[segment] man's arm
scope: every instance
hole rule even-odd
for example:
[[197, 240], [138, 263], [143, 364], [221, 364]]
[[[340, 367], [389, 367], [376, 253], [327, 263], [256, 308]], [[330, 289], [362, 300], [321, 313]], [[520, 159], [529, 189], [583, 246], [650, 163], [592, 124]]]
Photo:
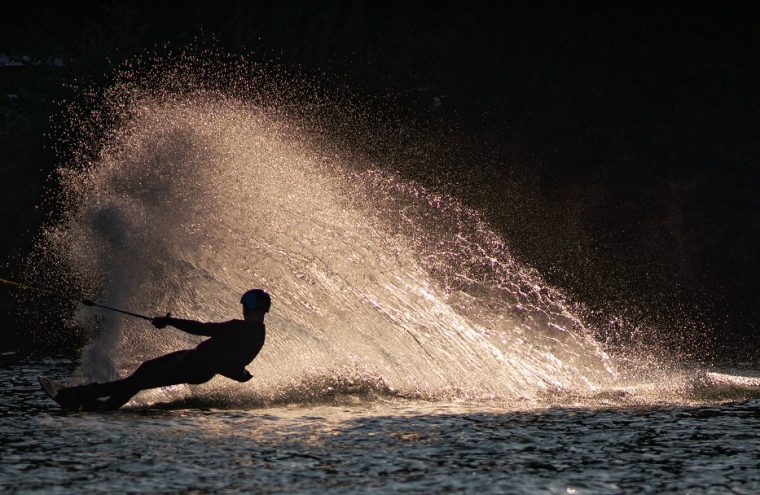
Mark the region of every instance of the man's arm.
[[190, 334], [210, 337], [217, 336], [224, 333], [229, 329], [227, 322], [219, 323], [206, 323], [193, 320], [180, 319], [166, 316], [168, 317], [157, 317], [152, 320], [153, 325], [157, 328], [163, 328], [168, 325], [179, 329]]

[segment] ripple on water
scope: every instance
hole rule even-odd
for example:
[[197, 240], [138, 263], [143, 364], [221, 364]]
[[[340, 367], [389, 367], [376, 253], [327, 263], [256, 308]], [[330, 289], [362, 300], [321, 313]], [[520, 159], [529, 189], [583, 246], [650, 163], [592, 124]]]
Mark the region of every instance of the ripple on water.
[[18, 362], [0, 369], [0, 379], [11, 384], [2, 401], [0, 487], [6, 493], [128, 492], [133, 493], [207, 492], [320, 493], [431, 493], [435, 492], [464, 493], [667, 493], [756, 493], [760, 488], [760, 401], [688, 407], [642, 407], [623, 409], [546, 408], [529, 411], [502, 411], [492, 405], [411, 401], [383, 401], [356, 405], [292, 407], [246, 410], [193, 409], [129, 410], [98, 414], [62, 413], [37, 389], [33, 379], [42, 370], [64, 374], [70, 363]]

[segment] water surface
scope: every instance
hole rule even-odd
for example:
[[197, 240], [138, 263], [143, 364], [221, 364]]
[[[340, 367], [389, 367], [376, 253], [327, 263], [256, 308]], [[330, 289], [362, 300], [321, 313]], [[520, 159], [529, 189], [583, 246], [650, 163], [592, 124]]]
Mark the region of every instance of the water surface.
[[75, 362], [39, 358], [4, 361], [0, 378], [6, 384], [0, 404], [0, 490], [4, 493], [82, 493], [105, 492], [154, 493], [587, 493], [757, 493], [760, 488], [760, 400], [690, 406], [616, 407], [612, 408], [546, 407], [527, 410], [502, 410], [497, 404], [387, 399], [365, 402], [350, 395], [323, 405], [284, 405], [266, 408], [221, 408], [212, 400], [178, 401], [105, 413], [68, 413], [62, 411], [38, 389], [36, 374], [64, 376], [75, 368]]

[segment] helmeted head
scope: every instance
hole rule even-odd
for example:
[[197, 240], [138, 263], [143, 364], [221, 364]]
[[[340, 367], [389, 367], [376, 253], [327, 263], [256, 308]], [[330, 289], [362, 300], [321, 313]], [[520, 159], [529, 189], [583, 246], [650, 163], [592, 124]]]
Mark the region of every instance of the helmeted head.
[[271, 300], [269, 294], [264, 289], [253, 289], [245, 292], [242, 296], [240, 301], [244, 308], [244, 311], [253, 310], [259, 310], [265, 313], [269, 311], [271, 304]]

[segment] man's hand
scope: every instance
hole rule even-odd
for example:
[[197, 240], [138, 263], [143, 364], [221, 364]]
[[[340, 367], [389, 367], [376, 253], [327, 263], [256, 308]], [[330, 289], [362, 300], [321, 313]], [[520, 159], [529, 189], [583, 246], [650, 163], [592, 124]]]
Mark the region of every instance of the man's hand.
[[169, 320], [172, 319], [168, 316], [161, 316], [157, 317], [154, 317], [151, 321], [155, 328], [162, 329], [164, 328], [169, 324]]
[[236, 371], [229, 371], [220, 373], [221, 375], [239, 382], [246, 382], [250, 380], [253, 376], [247, 369], [244, 368]]

